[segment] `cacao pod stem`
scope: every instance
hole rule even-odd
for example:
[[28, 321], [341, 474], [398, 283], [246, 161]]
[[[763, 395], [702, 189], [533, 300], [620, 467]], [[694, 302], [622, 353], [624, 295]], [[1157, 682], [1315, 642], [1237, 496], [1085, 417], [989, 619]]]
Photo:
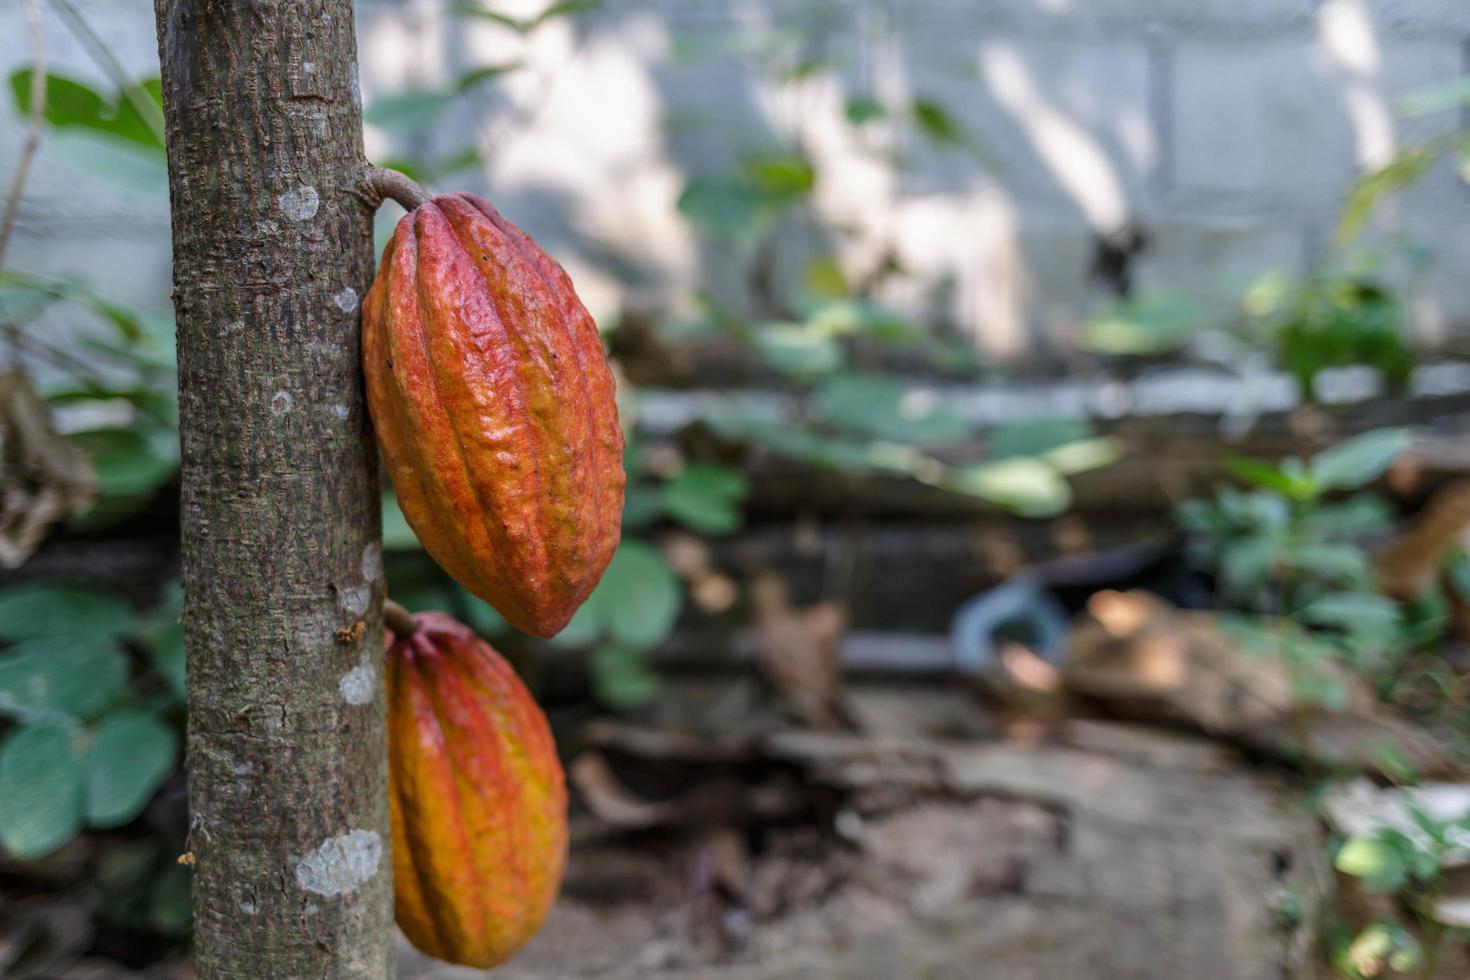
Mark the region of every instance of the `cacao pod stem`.
[[419, 631], [420, 627], [412, 615], [401, 605], [390, 599], [384, 599], [384, 625], [399, 639], [406, 639]]
[[411, 212], [429, 200], [430, 196], [424, 188], [405, 174], [388, 168], [378, 167], [368, 167], [364, 179], [364, 186], [369, 207], [375, 210], [386, 199], [392, 199]]

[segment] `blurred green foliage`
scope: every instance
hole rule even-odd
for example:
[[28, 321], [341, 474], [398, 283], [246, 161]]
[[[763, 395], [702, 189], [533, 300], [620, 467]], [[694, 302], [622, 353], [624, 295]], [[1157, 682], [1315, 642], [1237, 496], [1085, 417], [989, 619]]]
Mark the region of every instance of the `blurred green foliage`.
[[1374, 831], [1339, 841], [1332, 861], [1336, 871], [1355, 879], [1369, 892], [1393, 895], [1409, 913], [1415, 932], [1389, 920], [1376, 920], [1354, 934], [1340, 928], [1328, 930], [1328, 949], [1335, 970], [1351, 980], [1364, 980], [1384, 974], [1384, 968], [1425, 977], [1437, 977], [1437, 963], [1448, 940], [1467, 938], [1466, 930], [1449, 928], [1440, 923], [1439, 904], [1446, 896], [1447, 873], [1470, 857], [1470, 817], [1438, 819], [1412, 803], [1405, 806], [1408, 822], [1404, 827], [1384, 825]]
[[[1368, 676], [1387, 696], [1407, 650], [1422, 644], [1425, 613], [1379, 594], [1368, 545], [1394, 528], [1394, 516], [1386, 502], [1364, 488], [1383, 474], [1409, 442], [1405, 429], [1376, 430], [1340, 443], [1306, 461], [1289, 457], [1277, 464], [1236, 458], [1226, 465], [1249, 488], [1220, 487], [1212, 498], [1185, 502], [1178, 514], [1188, 534], [1191, 560], [1213, 576], [1220, 606], [1249, 614], [1231, 619], [1232, 632], [1249, 647], [1280, 656], [1292, 672], [1301, 701], [1341, 708], [1346, 694], [1326, 679], [1333, 675], [1317, 668], [1325, 661], [1348, 668], [1352, 676]], [[1442, 609], [1432, 616], [1436, 635], [1446, 626]]]
[[181, 639], [155, 617], [141, 617], [115, 597], [66, 585], [28, 584], [0, 591], [0, 638], [6, 645], [0, 653], [0, 715], [14, 723], [0, 741], [0, 845], [20, 858], [41, 856], [63, 845], [84, 827], [111, 828], [133, 821], [177, 765], [182, 702]]

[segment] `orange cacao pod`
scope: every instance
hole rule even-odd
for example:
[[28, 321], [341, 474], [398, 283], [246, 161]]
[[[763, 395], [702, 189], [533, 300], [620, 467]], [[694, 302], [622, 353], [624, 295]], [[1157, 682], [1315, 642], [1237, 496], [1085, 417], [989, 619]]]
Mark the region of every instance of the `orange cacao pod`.
[[486, 202], [470, 194], [437, 196], [405, 216], [397, 226], [363, 306], [363, 357], [370, 410], [402, 511], [430, 555], [463, 586], [495, 607], [513, 626], [537, 636], [559, 632], [598, 582], [618, 543], [625, 476], [613, 381], [596, 328], [560, 265]]
[[418, 632], [388, 639], [390, 805], [397, 922], [414, 945], [435, 958], [486, 969], [504, 961], [540, 927], [557, 893], [565, 866], [567, 837], [565, 781], [546, 718], [507, 662], [468, 628], [441, 612], [415, 614]]

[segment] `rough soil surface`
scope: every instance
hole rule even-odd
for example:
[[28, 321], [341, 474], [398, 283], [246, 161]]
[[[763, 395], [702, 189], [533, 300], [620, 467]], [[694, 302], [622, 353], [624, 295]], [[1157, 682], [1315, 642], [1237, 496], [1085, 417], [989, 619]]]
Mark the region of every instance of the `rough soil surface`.
[[[1321, 888], [1319, 823], [1278, 781], [1208, 741], [1139, 728], [1074, 721], [1047, 744], [919, 742], [876, 744], [862, 737], [795, 734], [779, 740], [779, 752], [799, 770], [803, 784], [840, 800], [824, 829], [820, 821], [770, 827], [614, 836], [575, 848], [563, 897], [539, 936], [496, 976], [509, 980], [603, 978], [738, 980], [989, 980], [1182, 980], [1303, 980], [1318, 977], [1294, 909], [1309, 915]], [[404, 946], [399, 971], [404, 980], [446, 980], [483, 974], [437, 965]]]

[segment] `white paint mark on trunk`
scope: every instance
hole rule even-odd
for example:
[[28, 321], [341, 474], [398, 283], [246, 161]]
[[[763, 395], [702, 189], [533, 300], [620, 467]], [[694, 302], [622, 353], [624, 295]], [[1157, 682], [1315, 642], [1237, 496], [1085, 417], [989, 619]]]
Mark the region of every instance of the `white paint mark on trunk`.
[[359, 297], [357, 292], [353, 287], [347, 286], [335, 294], [333, 298], [335, 304], [343, 313], [352, 314], [359, 308]]

